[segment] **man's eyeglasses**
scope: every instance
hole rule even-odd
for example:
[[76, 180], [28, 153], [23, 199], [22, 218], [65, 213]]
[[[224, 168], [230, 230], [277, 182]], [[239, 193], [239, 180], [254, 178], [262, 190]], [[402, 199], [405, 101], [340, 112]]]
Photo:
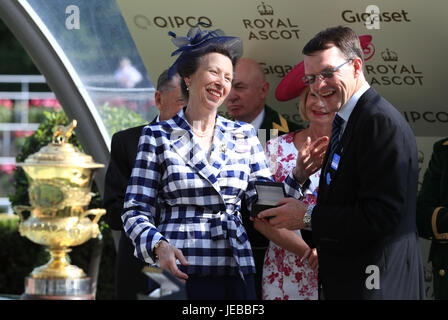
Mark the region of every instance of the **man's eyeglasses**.
[[340, 65], [331, 69], [324, 70], [316, 75], [312, 74], [309, 75], [305, 75], [302, 79], [305, 84], [306, 85], [310, 85], [316, 81], [316, 80], [318, 76], [321, 80], [326, 79], [328, 79], [333, 77], [335, 72], [341, 68], [341, 67], [350, 62], [354, 59], [352, 58], [351, 58]]

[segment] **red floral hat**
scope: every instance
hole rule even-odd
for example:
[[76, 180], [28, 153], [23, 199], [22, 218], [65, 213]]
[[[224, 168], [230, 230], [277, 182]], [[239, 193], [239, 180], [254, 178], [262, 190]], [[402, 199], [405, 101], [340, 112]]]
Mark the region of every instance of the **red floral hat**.
[[[275, 92], [275, 96], [278, 101], [288, 101], [297, 97], [301, 94], [302, 91], [306, 86], [302, 80], [305, 74], [304, 68], [304, 64], [303, 60], [299, 63], [291, 70], [285, 75], [278, 85]], [[361, 35], [359, 37], [362, 49], [365, 57], [363, 58], [366, 60], [370, 59], [373, 55], [375, 51], [373, 44], [371, 43], [372, 37], [371, 35]]]

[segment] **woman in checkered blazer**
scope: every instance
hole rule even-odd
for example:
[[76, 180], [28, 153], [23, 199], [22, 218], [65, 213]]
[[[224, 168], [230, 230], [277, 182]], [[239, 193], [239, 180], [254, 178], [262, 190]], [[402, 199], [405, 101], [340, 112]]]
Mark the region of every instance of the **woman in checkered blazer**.
[[[185, 280], [189, 299], [255, 299], [253, 276], [255, 269], [253, 257], [247, 235], [241, 221], [240, 208], [243, 197], [250, 207], [256, 196], [254, 181], [272, 181], [271, 173], [267, 166], [263, 149], [252, 126], [241, 122], [234, 122], [217, 115], [217, 110], [230, 91], [235, 60], [241, 55], [242, 47], [240, 38], [226, 37], [220, 30], [202, 31], [195, 26], [186, 38], [174, 38], [181, 43], [189, 42], [174, 66], [181, 76], [183, 93], [188, 97], [188, 105], [171, 119], [146, 126], [140, 138], [137, 157], [127, 189], [123, 214], [124, 229], [135, 245], [135, 256], [151, 264], [158, 260], [161, 268], [169, 270], [178, 277]], [[295, 181], [290, 181], [291, 188], [286, 188], [291, 196], [296, 196]], [[154, 220], [157, 205], [160, 209], [160, 224], [156, 227]]]

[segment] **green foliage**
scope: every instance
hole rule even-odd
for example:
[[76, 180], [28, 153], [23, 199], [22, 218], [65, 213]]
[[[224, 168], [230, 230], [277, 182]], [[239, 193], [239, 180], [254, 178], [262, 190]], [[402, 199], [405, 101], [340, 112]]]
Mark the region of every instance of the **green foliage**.
[[[0, 197], [6, 197], [9, 193], [13, 191], [13, 180], [10, 174], [0, 171]], [[1, 212], [1, 207], [0, 209], [0, 214]]]
[[49, 256], [44, 247], [36, 244], [21, 236], [18, 231], [19, 220], [18, 216], [9, 214], [0, 214], [0, 242], [2, 245], [0, 252], [0, 293], [4, 293], [20, 295], [24, 292], [24, 285], [25, 277], [29, 275], [35, 267], [45, 264], [49, 260]]
[[8, 108], [4, 106], [0, 105], [0, 122], [4, 122], [8, 123], [13, 121], [13, 110], [12, 108]]
[[101, 262], [97, 282], [97, 287], [96, 300], [110, 300], [114, 299], [114, 279], [116, 250], [115, 249], [111, 230], [104, 221], [100, 220], [100, 228], [101, 232], [98, 238], [91, 239], [82, 245], [78, 246], [72, 247], [72, 252], [70, 253], [71, 263], [83, 269], [87, 274], [89, 271], [90, 265], [93, 253], [99, 246], [102, 246]]
[[38, 70], [35, 66], [22, 46], [12, 33], [0, 18], [0, 46], [3, 50], [0, 50], [0, 61], [3, 61], [0, 65], [0, 74], [39, 74]]
[[30, 123], [42, 123], [45, 119], [45, 115], [44, 113], [49, 111], [44, 110], [47, 108], [39, 107], [30, 107], [28, 111], [28, 119]]
[[104, 105], [97, 107], [106, 128], [111, 136], [115, 133], [122, 130], [132, 127], [138, 126], [148, 123], [140, 114], [134, 112], [123, 106], [111, 106], [106, 102]]

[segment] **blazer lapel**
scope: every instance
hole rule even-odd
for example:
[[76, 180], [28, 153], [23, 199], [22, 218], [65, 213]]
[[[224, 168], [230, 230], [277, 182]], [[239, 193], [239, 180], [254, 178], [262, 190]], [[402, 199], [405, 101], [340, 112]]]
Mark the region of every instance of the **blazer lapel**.
[[235, 145], [230, 136], [230, 133], [225, 126], [220, 118], [218, 116], [216, 123], [215, 132], [209, 162], [215, 175], [218, 176], [223, 167], [224, 167], [228, 160], [228, 156], [231, 150], [234, 150]]
[[[339, 143], [334, 153], [340, 156], [338, 164], [338, 170], [343, 164], [345, 151], [349, 146], [353, 136], [354, 136], [353, 131], [356, 125], [357, 121], [365, 106], [366, 102], [374, 97], [374, 95], [378, 95], [372, 87], [361, 96], [351, 114], [349, 118]], [[328, 191], [331, 186], [331, 180], [334, 180], [338, 174], [337, 170], [330, 178], [330, 184], [327, 175], [330, 170], [331, 163], [333, 159], [329, 159], [329, 154], [328, 148], [323, 161], [322, 168], [322, 172], [321, 177], [319, 183], [319, 189], [318, 196], [319, 200], [325, 202], [328, 194]]]
[[336, 153], [341, 156], [341, 162], [344, 154], [344, 149], [348, 148], [352, 139], [354, 136], [353, 131], [360, 116], [365, 108], [367, 101], [371, 100], [376, 95], [378, 95], [373, 88], [369, 88], [359, 99], [349, 118], [345, 129], [342, 136], [339, 144], [335, 152]]
[[[201, 149], [199, 144], [195, 143], [191, 129], [188, 124], [183, 118], [183, 111], [178, 117], [174, 117], [171, 122], [167, 122], [171, 125], [171, 145], [173, 149], [185, 162], [189, 166], [203, 178], [210, 183], [222, 198], [221, 190], [218, 181], [217, 176], [221, 167], [226, 160], [225, 158], [223, 159], [216, 155], [216, 150], [211, 152], [210, 163], [216, 163], [217, 168], [207, 162], [205, 151]], [[217, 130], [216, 129], [212, 148], [216, 148], [215, 143]]]

